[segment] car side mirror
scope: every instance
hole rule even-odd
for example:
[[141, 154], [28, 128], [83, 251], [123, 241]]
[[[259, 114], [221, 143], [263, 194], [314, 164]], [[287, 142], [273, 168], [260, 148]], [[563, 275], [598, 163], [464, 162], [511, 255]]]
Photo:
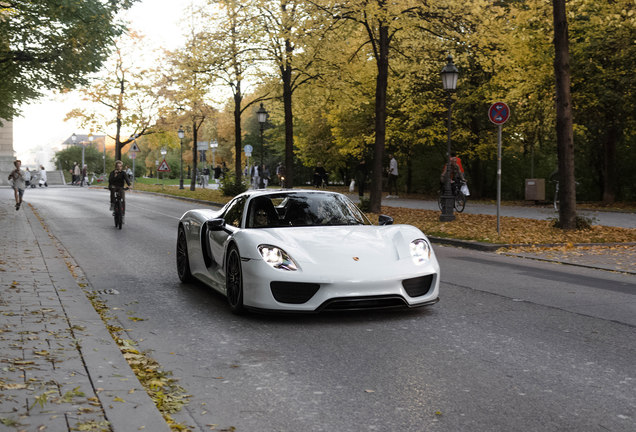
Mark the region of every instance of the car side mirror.
[[390, 216], [381, 214], [380, 216], [379, 214], [379, 225], [381, 226], [388, 225], [392, 225], [394, 221], [395, 220], [391, 217]]
[[225, 220], [222, 218], [217, 218], [206, 221], [207, 227], [210, 231], [218, 231], [222, 230], [225, 226]]

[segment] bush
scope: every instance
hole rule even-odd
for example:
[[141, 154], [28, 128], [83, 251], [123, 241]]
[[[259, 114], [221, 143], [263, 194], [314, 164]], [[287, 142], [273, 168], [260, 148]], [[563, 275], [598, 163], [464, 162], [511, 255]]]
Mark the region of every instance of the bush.
[[360, 197], [360, 203], [358, 204], [358, 208], [363, 212], [367, 213], [370, 212], [370, 198], [362, 197]]
[[224, 196], [235, 196], [246, 191], [248, 189], [248, 185], [243, 181], [238, 181], [237, 183], [234, 173], [229, 171], [221, 178], [220, 183], [221, 183], [220, 188]]

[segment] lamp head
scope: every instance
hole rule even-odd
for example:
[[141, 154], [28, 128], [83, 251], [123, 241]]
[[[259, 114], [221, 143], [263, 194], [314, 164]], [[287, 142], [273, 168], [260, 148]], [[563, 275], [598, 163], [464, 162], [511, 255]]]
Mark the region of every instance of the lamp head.
[[262, 102], [261, 102], [259, 110], [257, 111], [258, 119], [259, 123], [264, 124], [267, 120], [268, 113], [265, 109]]
[[452, 60], [452, 56], [448, 55], [447, 59], [448, 61], [447, 65], [443, 68], [441, 72], [442, 82], [444, 90], [450, 91], [454, 91], [456, 89], [459, 73]]

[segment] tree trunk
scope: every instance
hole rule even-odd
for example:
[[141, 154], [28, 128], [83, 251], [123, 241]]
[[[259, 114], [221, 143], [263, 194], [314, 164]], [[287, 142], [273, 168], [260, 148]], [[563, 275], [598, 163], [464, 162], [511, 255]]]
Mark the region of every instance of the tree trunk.
[[379, 213], [381, 209], [382, 181], [383, 162], [386, 133], [386, 111], [388, 76], [388, 57], [389, 45], [388, 28], [380, 21], [379, 28], [378, 53], [376, 60], [378, 70], [376, 80], [375, 115], [375, 133], [374, 154], [372, 166], [372, 174], [370, 192], [370, 211], [374, 213]]
[[190, 190], [194, 191], [196, 190], [197, 172], [197, 168], [198, 154], [197, 150], [198, 128], [196, 118], [195, 116], [192, 123], [193, 129], [193, 134], [192, 165], [192, 170]]
[[286, 178], [285, 182], [286, 186], [290, 188], [294, 187], [293, 147], [294, 143], [293, 136], [293, 132], [292, 89], [292, 69], [290, 59], [291, 53], [293, 49], [289, 40], [285, 40], [286, 53], [288, 53], [286, 63], [282, 68], [283, 93], [285, 132], [285, 170]]
[[115, 160], [121, 160], [122, 148], [121, 140], [120, 136], [121, 132], [121, 119], [119, 116], [119, 112], [116, 122], [115, 151]]
[[118, 102], [116, 116], [116, 121], [115, 152], [115, 160], [121, 160], [122, 149], [121, 136], [120, 138], [122, 124], [122, 120], [123, 98], [125, 90], [125, 81], [124, 76], [122, 70], [122, 75], [119, 80], [120, 88], [120, 92], [118, 96]]
[[568, 31], [565, 0], [553, 0], [554, 38], [555, 54], [554, 65], [556, 85], [556, 127], [559, 175], [559, 197], [560, 203], [559, 214], [560, 224], [563, 229], [576, 229], [576, 193], [574, 173], [574, 151], [572, 110], [570, 90], [570, 77]]
[[235, 139], [235, 179], [236, 183], [241, 182], [242, 170], [242, 162], [241, 157], [242, 148], [241, 115], [241, 104], [242, 100], [241, 87], [241, 81], [237, 81], [236, 90], [234, 97], [234, 107]]

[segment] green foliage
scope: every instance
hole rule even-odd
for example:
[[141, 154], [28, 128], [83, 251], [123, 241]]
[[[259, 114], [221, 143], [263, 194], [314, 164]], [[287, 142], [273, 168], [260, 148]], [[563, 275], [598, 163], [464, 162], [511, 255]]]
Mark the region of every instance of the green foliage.
[[[80, 166], [82, 159], [82, 146], [70, 146], [67, 148], [56, 152], [52, 162], [54, 163], [55, 167], [67, 172], [73, 168], [75, 161]], [[104, 165], [103, 152], [98, 150], [94, 147], [89, 145], [84, 148], [84, 160], [89, 173], [102, 174]], [[105, 161], [106, 169], [107, 174], [114, 168], [114, 160], [107, 152]], [[123, 161], [125, 165], [129, 163], [132, 167], [132, 161], [128, 159]]]
[[246, 191], [248, 186], [245, 180], [241, 180], [237, 182], [234, 173], [229, 170], [221, 180], [220, 188], [225, 196], [235, 196]]
[[362, 211], [366, 213], [370, 212], [370, 202], [369, 198], [365, 197], [360, 197], [360, 201], [358, 205], [358, 208]]
[[37, 98], [46, 90], [63, 90], [86, 84], [85, 75], [98, 71], [109, 52], [113, 38], [124, 30], [117, 17], [118, 12], [131, 6], [134, 0], [113, 0], [106, 2], [99, 0], [14, 0], [0, 4], [0, 89], [0, 119], [11, 119], [19, 113], [19, 106]]

